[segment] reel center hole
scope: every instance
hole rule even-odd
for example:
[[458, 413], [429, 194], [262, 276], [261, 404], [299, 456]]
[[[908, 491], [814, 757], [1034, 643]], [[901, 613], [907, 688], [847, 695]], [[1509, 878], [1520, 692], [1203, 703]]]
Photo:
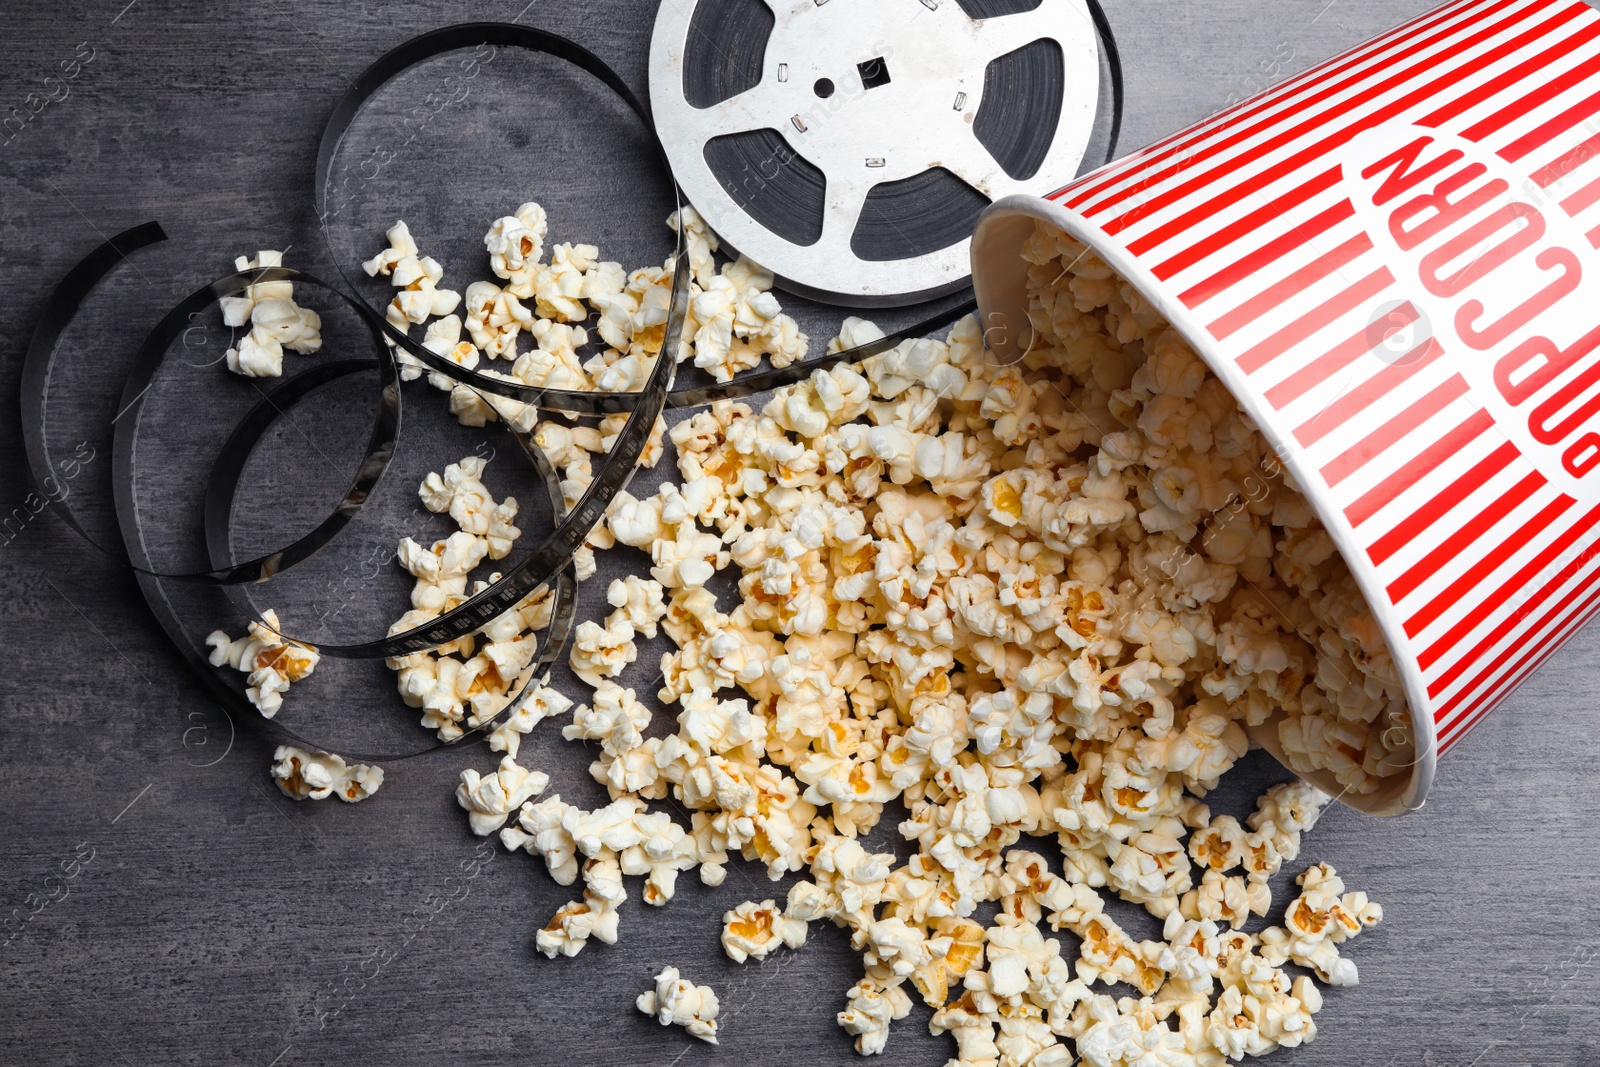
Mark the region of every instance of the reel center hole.
[[882, 57], [876, 57], [857, 64], [858, 72], [861, 78], [864, 90], [869, 90], [889, 83], [891, 79], [885, 62]]
[[829, 78], [821, 78], [816, 81], [814, 85], [814, 91], [817, 96], [824, 99], [831, 97], [835, 91], [835, 85]]

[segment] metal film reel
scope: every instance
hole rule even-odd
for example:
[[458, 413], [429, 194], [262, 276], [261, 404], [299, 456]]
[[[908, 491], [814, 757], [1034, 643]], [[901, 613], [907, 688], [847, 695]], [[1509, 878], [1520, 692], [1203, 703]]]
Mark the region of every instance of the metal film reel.
[[1038, 190], [1037, 176], [1063, 181], [1075, 174], [1092, 136], [1099, 100], [1100, 44], [1086, 0], [945, 0], [668, 0], [658, 10], [650, 56], [650, 99], [656, 128], [684, 194], [724, 241], [774, 272], [783, 287], [804, 296], [857, 307], [903, 305], [955, 292], [968, 284], [970, 233], [982, 207], [1008, 194]]

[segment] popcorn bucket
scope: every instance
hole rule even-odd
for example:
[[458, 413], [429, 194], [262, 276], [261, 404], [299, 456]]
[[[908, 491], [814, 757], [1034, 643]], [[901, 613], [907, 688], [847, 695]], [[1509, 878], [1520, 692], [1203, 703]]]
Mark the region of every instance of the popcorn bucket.
[[[1013, 196], [993, 204], [979, 222], [972, 246], [974, 284], [992, 349], [1016, 357], [1030, 336], [1022, 245], [1042, 219], [1084, 242], [1156, 307], [1231, 391], [1280, 454], [1341, 550], [1385, 635], [1411, 706], [1417, 761], [1385, 791], [1345, 800], [1375, 814], [1395, 814], [1422, 806], [1438, 759], [1597, 612], [1600, 596], [1600, 214], [1600, 15], [1578, 0], [1457, 0], [1043, 197]], [[1271, 722], [1255, 738], [1283, 760]]]

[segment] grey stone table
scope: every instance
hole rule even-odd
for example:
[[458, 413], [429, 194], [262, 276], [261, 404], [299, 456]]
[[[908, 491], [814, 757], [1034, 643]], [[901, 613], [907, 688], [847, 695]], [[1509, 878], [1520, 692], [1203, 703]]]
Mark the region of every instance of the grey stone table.
[[[534, 952], [531, 934], [568, 895], [525, 855], [482, 859], [451, 794], [460, 769], [494, 764], [482, 746], [398, 763], [371, 804], [294, 804], [266, 776], [272, 742], [202, 701], [127, 576], [84, 549], [53, 516], [40, 516], [0, 545], [0, 918], [11, 916], [0, 958], [0, 1060], [8, 1064], [294, 1064], [854, 1062], [833, 1017], [859, 966], [838, 931], [822, 930], [804, 950], [741, 969], [720, 955], [719, 914], [739, 900], [783, 891], [740, 863], [717, 892], [688, 879], [665, 911], [627, 904], [621, 943], [552, 963]], [[235, 254], [290, 246], [290, 263], [329, 271], [309, 192], [317, 133], [346, 80], [393, 43], [445, 22], [519, 19], [575, 36], [642, 88], [653, 6], [646, 0], [367, 3], [291, 0], [217, 6], [195, 0], [76, 0], [58, 5], [8, 3], [0, 27], [0, 113], [24, 106], [30, 92], [55, 98], [0, 146], [0, 514], [26, 500], [15, 414], [21, 352], [42, 300], [61, 273], [106, 235], [151, 217], [165, 222], [173, 241], [136, 258], [69, 344], [72, 391], [54, 399], [52, 433], [103, 458], [120, 367], [158, 309], [225, 270]], [[1448, 757], [1424, 811], [1384, 823], [1335, 807], [1308, 838], [1306, 860], [1327, 860], [1386, 907], [1386, 923], [1351, 946], [1362, 984], [1329, 993], [1315, 1044], [1277, 1055], [1283, 1065], [1577, 1065], [1597, 1060], [1594, 878], [1600, 869], [1594, 734], [1600, 729], [1600, 630], [1576, 640]], [[504, 102], [538, 63], [508, 56], [468, 96], [430, 119], [414, 153], [362, 200], [360, 252], [376, 252], [385, 213], [404, 211], [453, 270], [482, 270], [473, 245], [486, 222], [531, 196], [550, 205], [557, 240], [592, 236], [635, 265], [665, 250], [661, 188], [635, 189], [626, 118], [560, 73], [516, 107]], [[1126, 145], [1138, 146], [1424, 9], [1424, 0], [1283, 0], [1275, 4], [1108, 0], [1129, 67]], [[177, 378], [144, 416], [155, 470], [187, 471], [254, 393], [213, 366]], [[725, 1043], [713, 1050], [639, 1016], [631, 1001], [667, 962], [720, 989], [725, 1005]], [[307, 413], [274, 440], [286, 465], [253, 467], [263, 502], [279, 487], [311, 483], [360, 437], [360, 421]], [[384, 524], [359, 533], [380, 561], [399, 533], [435, 530], [404, 499], [415, 477], [473, 448], [464, 432], [418, 415]], [[309, 683], [303, 702], [347, 727], [370, 702], [412, 743], [422, 737], [376, 666], [338, 664]], [[404, 587], [348, 558], [316, 591], [338, 599], [321, 624], [381, 626]], [[595, 802], [584, 754], [544, 727], [528, 755], [568, 795]], [[954, 1053], [918, 1010], [891, 1037], [885, 1063], [934, 1064]], [[1233, 775], [1216, 804], [1233, 811], [1285, 773], [1258, 753]], [[71, 488], [92, 518], [109, 479], [109, 461], [95, 459]], [[327, 502], [309, 490], [261, 519], [260, 537]], [[788, 300], [814, 337], [830, 337], [840, 311]], [[182, 479], [141, 488], [153, 508], [176, 508]], [[383, 611], [350, 608], [366, 573], [382, 589]], [[651, 688], [648, 653], [627, 680]], [[596, 609], [604, 584], [585, 587], [585, 611]], [[605, 565], [616, 574], [639, 563], [621, 556]], [[195, 346], [221, 354], [203, 330]]]

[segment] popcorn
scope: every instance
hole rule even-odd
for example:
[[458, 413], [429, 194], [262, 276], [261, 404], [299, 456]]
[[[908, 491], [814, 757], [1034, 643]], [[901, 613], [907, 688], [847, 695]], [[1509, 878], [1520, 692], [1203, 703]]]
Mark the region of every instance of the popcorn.
[[[292, 300], [293, 286], [290, 280], [259, 281], [247, 286], [242, 295], [219, 298], [219, 308], [223, 315], [225, 325], [234, 328], [241, 328], [250, 323], [255, 305], [258, 301], [273, 300]], [[261, 268], [281, 267], [283, 253], [278, 251], [266, 250], [258, 252], [255, 258], [240, 256], [235, 259], [235, 271], [240, 273]]]
[[[474, 831], [541, 858], [554, 881], [583, 888], [534, 935], [541, 953], [574, 956], [593, 938], [614, 942], [632, 877], [651, 906], [669, 903], [683, 871], [720, 886], [733, 852], [795, 880], [785, 900], [748, 900], [723, 914], [722, 946], [738, 962], [802, 947], [819, 919], [845, 928], [864, 970], [837, 1019], [865, 1054], [879, 1053], [916, 992], [933, 1008], [933, 1032], [952, 1034], [963, 1066], [1203, 1067], [1312, 1040], [1321, 999], [1310, 979], [1286, 975], [1290, 962], [1335, 985], [1356, 979], [1339, 946], [1382, 912], [1321, 865], [1306, 872], [1290, 910], [1256, 937], [1239, 928], [1272, 912], [1270, 877], [1295, 858], [1327, 797], [1301, 781], [1272, 788], [1243, 823], [1202, 803], [1270, 720], [1294, 765], [1326, 771], [1351, 792], [1377, 788], [1408, 756], [1373, 732], [1406, 721], [1383, 638], [1315, 514], [1231, 395], [1147, 302], [1073, 239], [1043, 229], [1026, 245], [1035, 343], [1015, 365], [994, 367], [971, 317], [942, 337], [906, 341], [857, 368], [837, 366], [777, 392], [764, 407], [720, 401], [656, 433], [641, 462], [654, 465], [671, 438], [680, 477], [638, 497], [621, 491], [575, 558], [581, 578], [617, 543], [649, 553], [650, 570], [610, 582], [604, 610], [574, 626], [570, 665], [595, 692], [587, 704], [539, 687], [489, 735], [500, 769], [464, 772], [457, 793]], [[463, 324], [442, 317], [428, 326], [433, 349], [451, 360], [513, 358], [512, 376], [531, 385], [635, 390], [660, 354], [673, 265], [628, 272], [587, 244], [557, 245], [541, 263], [547, 222], [535, 204], [495, 221], [485, 241], [495, 281], [469, 286]], [[691, 210], [673, 218], [690, 247], [691, 311], [679, 353], [724, 380], [768, 356], [779, 367], [804, 353], [806, 340], [771, 295], [772, 275], [744, 259], [716, 268], [714, 237]], [[547, 590], [445, 649], [394, 660], [403, 697], [445, 738], [502, 714], [552, 609]], [[423, 505], [453, 518], [461, 532], [428, 548], [403, 541], [399, 560], [418, 580], [404, 625], [418, 626], [464, 600], [473, 567], [506, 556], [518, 536], [516, 502], [489, 494], [482, 460], [470, 456], [423, 482]], [[584, 494], [628, 417], [552, 419], [453, 387], [450, 407], [467, 420], [505, 419], [529, 433], [558, 471], [569, 508]], [[562, 738], [591, 748], [589, 770], [611, 801], [592, 811], [542, 793], [547, 778], [514, 762], [521, 738], [544, 718], [568, 714]], [[667, 639], [656, 697], [674, 708], [664, 722], [616, 678], [658, 634]], [[693, 1027], [700, 989], [667, 970], [640, 1008]], [[895, 831], [915, 850], [906, 862], [862, 843], [893, 803], [905, 808]], [[1106, 914], [1110, 893], [1162, 919], [1160, 936], [1139, 940]], [[429, 277], [415, 247], [391, 235], [393, 275]], [[871, 322], [845, 320], [830, 352], [882, 338]], [[1127, 983], [1135, 995], [1113, 997], [1100, 984]]]
[[344, 802], [355, 803], [372, 796], [382, 784], [384, 776], [383, 768], [361, 764], [348, 765], [339, 755], [321, 751], [313, 752], [282, 744], [276, 749], [271, 773], [281, 791], [294, 800], [320, 800], [336, 794]]
[[497, 560], [505, 559], [512, 543], [523, 533], [512, 524], [517, 516], [517, 498], [509, 496], [497, 505], [483, 481], [483, 472], [489, 462], [477, 455], [468, 457], [445, 468], [445, 474], [428, 474], [418, 489], [418, 495], [429, 512], [448, 512], [464, 533], [484, 538], [481, 554]]
[[568, 813], [574, 809], [555, 794], [538, 803], [524, 802], [515, 824], [500, 830], [501, 843], [510, 850], [522, 849], [542, 856], [553, 879], [560, 885], [572, 885], [578, 876], [577, 844], [565, 823]]
[[724, 914], [721, 941], [726, 954], [737, 963], [745, 963], [749, 958], [763, 959], [780, 946], [799, 948], [806, 941], [807, 925], [803, 920], [787, 917], [773, 900], [769, 899], [759, 903], [747, 902]]
[[405, 223], [399, 220], [388, 232], [389, 247], [362, 264], [363, 268], [370, 277], [389, 276], [392, 285], [400, 290], [391, 302], [386, 312], [387, 322], [404, 331], [409, 325], [425, 323], [429, 317], [438, 317], [450, 315], [460, 303], [460, 294], [437, 287], [443, 276], [443, 267], [431, 257], [422, 256]]
[[881, 1053], [886, 1045], [890, 1022], [905, 1017], [911, 1010], [911, 1000], [897, 984], [884, 988], [877, 985], [870, 979], [862, 979], [847, 994], [848, 1007], [837, 1015], [838, 1023], [846, 1032], [856, 1036], [855, 1046], [858, 1054], [872, 1055]]
[[[480, 353], [473, 343], [461, 340], [461, 319], [455, 315], [450, 315], [427, 324], [422, 347], [467, 370], [477, 367]], [[420, 366], [414, 357], [402, 352], [405, 357], [401, 362], [401, 380], [415, 379], [420, 373]], [[456, 387], [454, 381], [442, 373], [429, 371], [428, 380], [436, 389], [452, 392]]]
[[391, 276], [400, 263], [419, 254], [419, 250], [405, 222], [397, 221], [387, 232], [388, 247], [370, 260], [363, 263], [363, 269], [370, 277]]
[[636, 814], [632, 823], [639, 836], [638, 841], [623, 848], [619, 854], [620, 870], [627, 876], [643, 875], [646, 879], [642, 896], [646, 903], [657, 906], [665, 905], [674, 895], [678, 874], [695, 866], [701, 855], [696, 840], [665, 813]]
[[275, 612], [269, 609], [262, 613], [262, 621], [249, 623], [247, 637], [231, 641], [223, 631], [217, 630], [208, 635], [207, 643], [212, 649], [208, 660], [215, 666], [227, 665], [247, 674], [247, 699], [268, 719], [273, 718], [282, 705], [284, 695], [292, 684], [310, 675], [320, 660], [320, 655], [310, 647], [283, 640], [280, 634], [281, 625]]
[[1251, 915], [1265, 915], [1271, 904], [1271, 893], [1265, 882], [1241, 877], [1224, 875], [1213, 868], [1205, 871], [1199, 886], [1183, 895], [1179, 908], [1184, 917], [1239, 928], [1243, 927]]
[[492, 358], [501, 357], [515, 360], [517, 340], [523, 331], [532, 332], [535, 321], [533, 313], [520, 302], [516, 293], [484, 280], [469, 285], [464, 294], [465, 327], [475, 344]]
[[693, 299], [691, 317], [697, 325], [693, 340], [694, 365], [710, 372], [720, 383], [730, 380], [738, 373], [756, 366], [764, 354], [771, 353], [776, 366], [785, 366], [804, 356], [807, 340], [792, 319], [781, 314], [780, 305], [770, 292], [773, 275], [743, 257], [733, 263], [725, 264], [720, 275], [695, 273], [701, 291]]
[[562, 906], [545, 926], [536, 932], [536, 948], [550, 958], [560, 955], [570, 957], [575, 956], [592, 937], [606, 943], [616, 943], [619, 916], [616, 904], [605, 901], [595, 894], [586, 892], [582, 899]]
[[[292, 281], [258, 282], [247, 286], [242, 296], [223, 297], [219, 301], [225, 324], [234, 328], [251, 327], [244, 338], [225, 353], [228, 370], [245, 377], [277, 377], [282, 375], [282, 356], [285, 348], [306, 355], [321, 349], [320, 316], [315, 312], [294, 303]], [[242, 256], [235, 260], [236, 271], [242, 272], [262, 267], [282, 266], [282, 252], [261, 250], [254, 259]]]
[[547, 218], [544, 209], [538, 203], [528, 202], [518, 207], [514, 214], [495, 220], [484, 239], [485, 247], [490, 256], [490, 267], [497, 276], [510, 282], [508, 288], [530, 290], [515, 294], [524, 297], [530, 296], [537, 267], [543, 252], [543, 244], [547, 231]]
[[616, 618], [604, 626], [589, 621], [579, 624], [574, 634], [570, 663], [575, 674], [591, 685], [599, 686], [604, 679], [616, 677], [630, 663], [636, 659], [638, 654], [633, 627], [626, 617]]
[[252, 338], [258, 338], [264, 335], [283, 348], [304, 354], [313, 353], [321, 349], [320, 318], [316, 312], [300, 307], [291, 298], [257, 300], [251, 314]]
[[1187, 855], [1177, 837], [1167, 834], [1147, 832], [1116, 845], [1108, 870], [1109, 882], [1124, 899], [1143, 904], [1154, 916], [1164, 919], [1178, 904], [1178, 897], [1192, 886]]
[[445, 539], [436, 541], [426, 549], [408, 537], [402, 539], [396, 554], [396, 561], [418, 580], [412, 594], [412, 607], [431, 615], [439, 614], [465, 599], [468, 574], [486, 558], [489, 548], [487, 541], [465, 531], [458, 531]]
[[572, 706], [572, 702], [556, 690], [541, 685], [522, 699], [514, 710], [489, 735], [490, 750], [504, 752], [508, 758], [515, 759], [518, 753], [521, 737], [529, 733], [540, 721], [561, 715]]
[[718, 239], [695, 209], [691, 206], [686, 206], [679, 211], [673, 212], [666, 220], [668, 227], [674, 231], [682, 234], [689, 253], [690, 266], [695, 280], [702, 289], [708, 287], [715, 275], [715, 265], [713, 255], [718, 249]]
[[226, 353], [227, 366], [230, 371], [245, 377], [279, 377], [282, 373], [282, 347], [272, 337], [258, 337], [253, 330], [235, 347], [229, 348]]
[[[953, 982], [982, 964], [986, 931], [980, 925], [950, 915], [938, 916], [930, 915], [937, 902], [931, 900], [926, 902], [930, 916], [926, 920], [930, 935], [925, 942], [929, 959], [914, 971], [912, 977], [913, 984], [930, 1006], [942, 1007], [949, 997]], [[939, 879], [916, 879], [925, 886], [924, 891], [938, 895]]]
[[537, 314], [542, 317], [560, 322], [582, 322], [588, 317], [588, 310], [580, 299], [585, 279], [584, 274], [597, 262], [599, 251], [594, 245], [565, 243], [552, 248], [550, 263], [541, 266], [530, 280]]
[[1271, 927], [1261, 933], [1262, 958], [1275, 965], [1290, 961], [1313, 970], [1321, 981], [1334, 985], [1355, 985], [1359, 981], [1355, 963], [1339, 955], [1336, 945], [1379, 923], [1383, 917], [1382, 906], [1369, 901], [1365, 893], [1344, 893], [1344, 884], [1332, 867], [1326, 864], [1316, 864], [1295, 879], [1303, 888], [1301, 896], [1288, 905], [1283, 928]]
[[607, 591], [607, 602], [615, 609], [605, 622], [608, 629], [625, 619], [635, 632], [649, 638], [657, 637], [657, 623], [668, 613], [663, 598], [664, 590], [658, 582], [630, 575], [625, 578], [613, 580]]
[[640, 995], [636, 1002], [638, 1009], [646, 1015], [654, 1015], [661, 1025], [681, 1025], [693, 1036], [714, 1045], [718, 1043], [717, 1039], [719, 1004], [715, 992], [709, 987], [680, 978], [677, 968], [666, 967], [655, 978], [655, 988]]
[[487, 462], [478, 456], [469, 456], [458, 462], [447, 466], [443, 474], [429, 473], [419, 488], [419, 495], [425, 507], [436, 513], [448, 513], [466, 533], [481, 536], [489, 532], [495, 503], [481, 480]]
[[[462, 737], [466, 729], [484, 726], [503, 713], [539, 649], [535, 632], [549, 625], [552, 605], [551, 590], [541, 587], [477, 631], [440, 646], [437, 650], [389, 659], [387, 665], [398, 672], [397, 686], [406, 705], [423, 709], [422, 724], [447, 742]], [[419, 491], [425, 507], [450, 514], [465, 528], [425, 549], [410, 538], [401, 540], [396, 559], [417, 580], [412, 592], [413, 609], [391, 627], [390, 634], [422, 626], [500, 579], [498, 572], [468, 591], [469, 573], [486, 558], [506, 556], [520, 532], [511, 522], [518, 507], [513, 497], [497, 504], [481, 481], [486, 461], [474, 455], [426, 477]], [[521, 739], [543, 717], [565, 711], [571, 703], [547, 688], [535, 687], [489, 735], [491, 749], [515, 758]], [[483, 530], [482, 537], [467, 530]]]
[[1301, 833], [1313, 827], [1329, 797], [1302, 781], [1296, 781], [1273, 787], [1260, 799], [1256, 811], [1246, 820], [1252, 831], [1244, 837], [1244, 866], [1251, 880], [1264, 882], [1276, 874], [1282, 863], [1298, 858]]
[[936, 1034], [949, 1032], [957, 1044], [956, 1062], [962, 1064], [998, 1064], [999, 1051], [994, 1039], [996, 1023], [987, 1017], [987, 1013], [978, 1008], [976, 995], [970, 992], [960, 999], [938, 1010], [930, 1021], [930, 1031]]
[[850, 422], [866, 412], [870, 393], [867, 379], [848, 367], [836, 366], [827, 370], [817, 370], [806, 381], [779, 391], [763, 411], [764, 416], [774, 419], [783, 429], [795, 432], [806, 438], [817, 438], [831, 428]]
[[597, 684], [592, 708], [582, 705], [574, 710], [572, 724], [562, 729], [563, 737], [569, 740], [599, 740], [607, 754], [616, 755], [639, 748], [643, 742], [642, 731], [648, 727], [651, 716], [650, 710], [636, 700], [633, 690], [623, 688], [608, 680], [601, 679]]
[[485, 836], [500, 829], [512, 811], [543, 790], [548, 783], [548, 776], [542, 772], [526, 770], [517, 765], [511, 755], [505, 755], [496, 773], [482, 778], [477, 771], [469, 768], [463, 771], [456, 792], [457, 802], [469, 812], [469, 821], [474, 834]]
[[729, 556], [716, 536], [700, 532], [690, 521], [679, 521], [671, 526], [671, 537], [666, 536], [666, 531], [651, 544], [652, 567], [651, 575], [664, 589], [695, 588], [703, 586], [718, 570], [727, 565]]
[[[609, 350], [583, 363], [583, 369], [591, 375], [596, 390], [611, 392], [639, 392], [645, 388], [653, 369], [653, 362], [638, 354], [622, 354]], [[641, 457], [641, 462], [647, 466], [652, 465]]]

